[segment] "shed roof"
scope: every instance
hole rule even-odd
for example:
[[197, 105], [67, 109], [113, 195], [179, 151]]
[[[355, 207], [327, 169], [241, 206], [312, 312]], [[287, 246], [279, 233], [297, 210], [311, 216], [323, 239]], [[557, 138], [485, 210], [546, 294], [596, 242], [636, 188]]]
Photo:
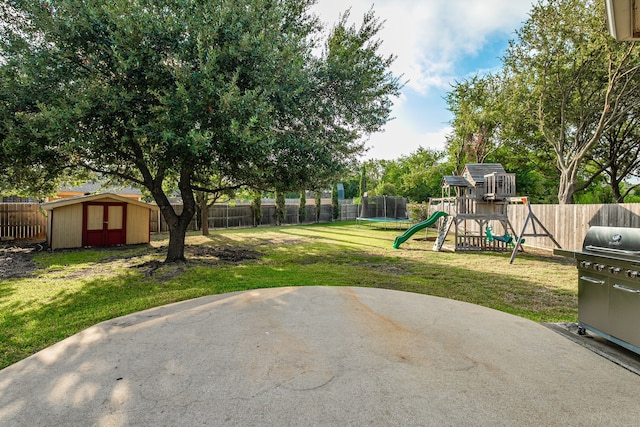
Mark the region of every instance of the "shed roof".
[[473, 185], [463, 177], [461, 176], [444, 176], [442, 186], [445, 187], [473, 187]]
[[139, 201], [111, 193], [99, 193], [99, 194], [76, 196], [57, 200], [41, 204], [42, 209], [47, 210], [52, 210], [60, 207], [67, 206], [79, 203], [88, 202], [108, 198], [121, 202], [135, 205], [155, 210], [159, 209], [158, 206]]
[[480, 164], [479, 163], [475, 164], [466, 164], [462, 174], [467, 180], [471, 180], [473, 185], [474, 184], [484, 183], [484, 176], [494, 173], [505, 174], [506, 172], [501, 164], [495, 163], [484, 163]]

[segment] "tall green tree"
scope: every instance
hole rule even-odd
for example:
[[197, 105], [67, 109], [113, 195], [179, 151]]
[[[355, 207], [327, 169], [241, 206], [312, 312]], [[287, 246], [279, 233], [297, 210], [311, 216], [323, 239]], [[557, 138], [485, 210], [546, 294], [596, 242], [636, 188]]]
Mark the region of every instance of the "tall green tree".
[[607, 129], [603, 134], [601, 139], [586, 156], [587, 168], [592, 170], [583, 186], [587, 189], [594, 183], [599, 186], [597, 179], [600, 175], [604, 176], [611, 189], [611, 193], [615, 202], [620, 203], [624, 202], [625, 197], [640, 187], [638, 180], [640, 176], [640, 109], [635, 98], [624, 100], [632, 105], [628, 109], [630, 114]]
[[363, 162], [363, 166], [366, 167], [367, 187], [367, 191], [371, 197], [373, 194], [373, 189], [381, 182], [384, 172], [383, 160], [374, 159], [370, 159]]
[[445, 165], [440, 166], [448, 173], [460, 174], [467, 163], [501, 163], [507, 171], [516, 173], [518, 194], [526, 195], [537, 202], [552, 203], [557, 200], [558, 175], [555, 169], [555, 158], [549, 155], [548, 144], [540, 138], [536, 124], [522, 119], [523, 115], [520, 106], [529, 102], [527, 94], [513, 90], [516, 78], [503, 70], [498, 74], [474, 77], [456, 83], [446, 99], [450, 110], [454, 117], [451, 123], [453, 130], [447, 137], [447, 148], [448, 158]]
[[366, 192], [367, 192], [367, 180], [366, 165], [362, 165], [361, 170], [359, 185], [359, 196], [360, 198], [364, 197]]
[[209, 211], [212, 206], [219, 201], [228, 200], [235, 196], [235, 191], [239, 189], [229, 183], [225, 183], [223, 178], [215, 176], [211, 176], [207, 188], [215, 188], [220, 190], [208, 192], [200, 190], [194, 192], [198, 209], [201, 225], [201, 229], [202, 235], [207, 236], [209, 235], [209, 227], [208, 223]]
[[500, 135], [500, 128], [505, 115], [504, 108], [505, 104], [504, 100], [503, 79], [500, 75], [490, 75], [483, 76], [476, 76], [456, 83], [446, 97], [448, 108], [453, 114], [452, 126], [453, 131], [447, 142], [447, 146], [450, 158], [455, 162], [455, 172], [460, 174], [466, 163], [482, 163], [502, 145], [503, 141]]
[[[388, 70], [394, 58], [380, 56], [377, 35], [382, 25], [370, 10], [360, 26], [348, 25], [348, 12], [326, 33], [315, 16], [308, 13], [313, 0], [225, 0], [204, 2], [189, 0], [134, 1], [62, 0], [9, 0], [0, 4], [0, 133], [2, 152], [13, 163], [29, 166], [25, 176], [57, 175], [61, 171], [91, 170], [145, 188], [152, 195], [171, 229], [166, 261], [184, 260], [185, 230], [196, 210], [194, 191], [213, 193], [241, 187], [300, 189], [342, 172], [363, 148], [362, 137], [379, 130], [389, 118], [392, 97], [399, 93], [400, 83]], [[173, 210], [166, 193], [168, 186], [178, 188], [185, 207], [180, 215]], [[211, 188], [211, 175], [224, 178], [225, 188]], [[26, 178], [11, 169], [3, 179]]]
[[421, 203], [426, 202], [432, 197], [441, 197], [441, 189], [442, 177], [451, 173], [450, 169], [444, 161], [445, 156], [443, 152], [419, 147], [416, 151], [406, 156], [401, 157], [399, 161], [403, 166], [406, 171], [402, 177], [400, 194], [413, 202]]
[[419, 147], [416, 151], [393, 160], [370, 160], [366, 162], [369, 193], [371, 195], [384, 195], [405, 197], [414, 202], [425, 202], [431, 197], [439, 197], [441, 193], [440, 187], [443, 176], [451, 173], [450, 165], [444, 162], [445, 158], [444, 152]]
[[380, 165], [383, 172], [381, 178], [376, 186], [371, 190], [372, 195], [381, 196], [381, 195], [394, 196], [400, 196], [399, 192], [401, 187], [402, 178], [408, 171], [404, 168], [399, 159], [393, 160], [380, 160]]
[[580, 172], [584, 172], [585, 156], [593, 149], [607, 130], [626, 116], [624, 99], [637, 97], [640, 70], [637, 60], [640, 50], [634, 43], [618, 43], [607, 33], [603, 2], [592, 0], [549, 0], [540, 2], [533, 7], [530, 17], [517, 33], [517, 39], [511, 43], [504, 60], [505, 66], [517, 89], [513, 104], [520, 107], [520, 114], [510, 116], [514, 120], [524, 121], [535, 125], [535, 130], [553, 151], [559, 175], [558, 201], [562, 204], [573, 203], [575, 192], [581, 189], [579, 185]]
[[337, 184], [333, 184], [331, 192], [332, 217], [333, 221], [339, 219], [340, 215], [340, 208], [338, 194], [338, 189]]

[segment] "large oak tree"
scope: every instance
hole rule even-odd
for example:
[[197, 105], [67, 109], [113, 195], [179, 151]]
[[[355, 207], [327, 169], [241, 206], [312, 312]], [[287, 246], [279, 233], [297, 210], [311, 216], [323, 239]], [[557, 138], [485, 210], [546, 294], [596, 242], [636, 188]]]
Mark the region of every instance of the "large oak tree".
[[[380, 55], [377, 34], [382, 26], [371, 10], [358, 27], [348, 24], [348, 12], [326, 33], [309, 10], [314, 0], [48, 0], [5, 0], [0, 7], [0, 137], [5, 163], [25, 166], [0, 178], [15, 184], [35, 176], [42, 182], [65, 171], [90, 170], [146, 188], [156, 201], [170, 228], [170, 241], [166, 261], [184, 260], [185, 230], [196, 209], [194, 191], [215, 193], [243, 186], [295, 189], [308, 187], [340, 172], [363, 148], [362, 137], [379, 130], [389, 119], [391, 97], [399, 94], [400, 82], [388, 71], [393, 58]], [[180, 215], [170, 206], [167, 190], [177, 186], [185, 206]], [[225, 188], [213, 188], [221, 181]]]
[[510, 119], [531, 124], [553, 152], [559, 173], [558, 200], [561, 204], [573, 203], [575, 192], [581, 190], [579, 179], [588, 155], [594, 147], [602, 142], [601, 138], [629, 116], [628, 99], [636, 99], [640, 86], [639, 47], [632, 43], [618, 43], [607, 33], [603, 3], [595, 0], [548, 0], [534, 5], [530, 17], [517, 33], [517, 39], [511, 43], [504, 60], [505, 69], [520, 93], [514, 94], [514, 103], [519, 109], [519, 114]]

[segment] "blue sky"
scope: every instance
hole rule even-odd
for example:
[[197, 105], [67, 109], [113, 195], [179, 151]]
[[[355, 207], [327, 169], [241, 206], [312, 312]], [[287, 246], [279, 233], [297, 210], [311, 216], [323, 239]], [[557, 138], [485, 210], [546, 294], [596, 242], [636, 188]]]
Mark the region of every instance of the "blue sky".
[[338, 20], [339, 15], [351, 7], [351, 22], [359, 23], [364, 13], [372, 7], [380, 19], [386, 21], [380, 36], [383, 42], [381, 52], [386, 55], [393, 54], [397, 57], [392, 69], [396, 75], [402, 74], [408, 82], [399, 98], [395, 102], [392, 114], [395, 119], [386, 125], [385, 132], [372, 135], [367, 143], [369, 150], [363, 158], [392, 159], [409, 154], [419, 148], [443, 149], [446, 136], [451, 130], [449, 124], [451, 117], [444, 99], [452, 84], [477, 74], [484, 74], [498, 69], [501, 63], [500, 59], [514, 33], [527, 18], [534, 0], [379, 0], [375, 2], [368, 0], [319, 0], [313, 9], [329, 27]]

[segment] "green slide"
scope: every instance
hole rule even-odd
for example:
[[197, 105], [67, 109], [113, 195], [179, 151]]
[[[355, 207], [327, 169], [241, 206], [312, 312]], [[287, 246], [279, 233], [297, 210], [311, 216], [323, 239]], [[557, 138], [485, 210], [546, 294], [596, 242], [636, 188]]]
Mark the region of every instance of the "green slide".
[[448, 213], [441, 211], [436, 211], [426, 220], [416, 224], [409, 228], [406, 232], [401, 235], [396, 237], [393, 246], [394, 249], [398, 249], [400, 245], [410, 238], [414, 234], [418, 231], [422, 230], [434, 224], [440, 218], [448, 215]]

